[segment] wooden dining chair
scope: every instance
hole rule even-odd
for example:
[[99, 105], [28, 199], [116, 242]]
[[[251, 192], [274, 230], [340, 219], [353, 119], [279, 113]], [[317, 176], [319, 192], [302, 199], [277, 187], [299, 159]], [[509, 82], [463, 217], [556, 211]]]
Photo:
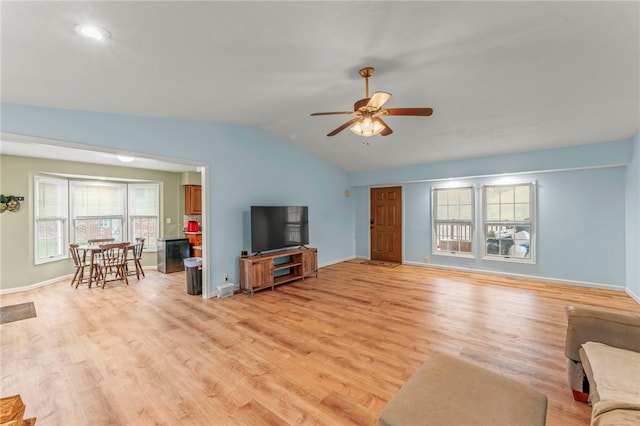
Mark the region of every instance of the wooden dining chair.
[[76, 270], [71, 282], [71, 286], [75, 286], [76, 289], [81, 284], [89, 284], [90, 280], [89, 281], [90, 276], [85, 272], [88, 268], [90, 271], [91, 264], [86, 259], [86, 252], [80, 249], [78, 244], [69, 244], [69, 251], [73, 260], [74, 264]]
[[[136, 279], [140, 279], [140, 273], [144, 278], [145, 276], [141, 263], [141, 260], [144, 246], [145, 238], [135, 238], [136, 242], [131, 249], [132, 253], [132, 257], [127, 259], [127, 272], [129, 276], [136, 275]], [[130, 265], [133, 268], [129, 268]]]
[[100, 249], [100, 256], [94, 259], [95, 265], [97, 268], [97, 278], [98, 286], [101, 281], [103, 290], [107, 282], [118, 281], [124, 281], [128, 286], [127, 265], [127, 256], [129, 249], [130, 242], [121, 243], [103, 244], [99, 245]]
[[[93, 246], [103, 244], [115, 243], [115, 239], [113, 238], [97, 238], [95, 239], [90, 239], [87, 241], [88, 245]], [[93, 257], [94, 263], [100, 258], [101, 254], [98, 252], [94, 253], [93, 252]]]

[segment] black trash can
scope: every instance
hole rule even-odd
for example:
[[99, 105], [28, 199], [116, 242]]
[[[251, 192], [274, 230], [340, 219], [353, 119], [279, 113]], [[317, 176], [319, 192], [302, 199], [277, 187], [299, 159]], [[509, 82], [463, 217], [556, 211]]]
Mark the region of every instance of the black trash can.
[[186, 273], [187, 289], [187, 293], [190, 295], [198, 295], [202, 294], [202, 271], [201, 267], [202, 263], [202, 258], [198, 257], [193, 257], [189, 258], [184, 258], [184, 264]]

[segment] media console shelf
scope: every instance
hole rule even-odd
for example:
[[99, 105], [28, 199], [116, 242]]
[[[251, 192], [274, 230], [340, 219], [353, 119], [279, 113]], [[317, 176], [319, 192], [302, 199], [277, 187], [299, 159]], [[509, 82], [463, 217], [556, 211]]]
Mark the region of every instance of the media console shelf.
[[268, 288], [274, 289], [278, 285], [301, 279], [314, 274], [317, 278], [317, 249], [313, 248], [301, 248], [299, 249], [287, 250], [240, 258], [240, 289], [246, 293], [252, 294], [256, 291]]

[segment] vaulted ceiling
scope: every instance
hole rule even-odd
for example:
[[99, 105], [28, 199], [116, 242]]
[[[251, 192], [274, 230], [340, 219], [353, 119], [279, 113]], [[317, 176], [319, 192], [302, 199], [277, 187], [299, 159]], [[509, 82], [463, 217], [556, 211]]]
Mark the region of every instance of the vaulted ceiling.
[[[241, 124], [260, 127], [350, 172], [624, 139], [638, 132], [640, 111], [640, 3], [634, 2], [482, 2], [433, 1], [335, 2], [232, 2], [228, 1], [174, 2], [24, 2], [1, 1], [2, 46], [2, 102]], [[364, 81], [357, 73], [364, 65], [377, 68], [369, 88], [394, 94], [385, 107], [433, 107], [432, 117], [385, 117], [394, 134], [363, 139], [346, 130], [332, 138], [325, 135], [347, 120], [348, 116], [309, 117], [311, 112], [349, 110], [364, 94]], [[73, 29], [80, 23], [95, 23], [109, 30], [112, 37], [99, 44], [79, 37]]]

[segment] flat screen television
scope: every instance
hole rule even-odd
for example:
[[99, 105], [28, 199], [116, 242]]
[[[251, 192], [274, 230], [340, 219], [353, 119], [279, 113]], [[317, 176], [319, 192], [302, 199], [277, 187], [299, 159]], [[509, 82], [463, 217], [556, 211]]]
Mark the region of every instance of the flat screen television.
[[251, 240], [252, 252], [256, 253], [309, 244], [308, 206], [251, 206]]

